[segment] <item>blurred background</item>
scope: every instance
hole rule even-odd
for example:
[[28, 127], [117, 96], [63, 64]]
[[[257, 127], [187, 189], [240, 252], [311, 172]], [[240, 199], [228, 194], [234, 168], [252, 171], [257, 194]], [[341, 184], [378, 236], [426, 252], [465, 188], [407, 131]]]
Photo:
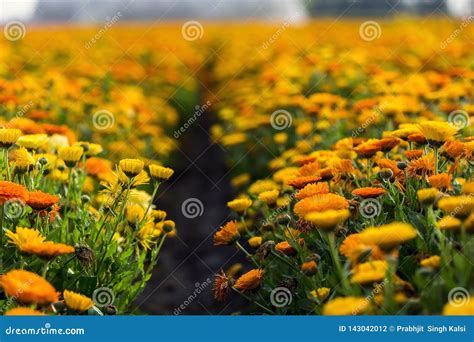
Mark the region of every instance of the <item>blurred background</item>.
[[[137, 313], [156, 314], [229, 314], [244, 306], [238, 297], [223, 305], [214, 303], [211, 292], [213, 275], [222, 267], [227, 268], [241, 261], [235, 250], [213, 248], [212, 237], [215, 230], [230, 218], [226, 203], [234, 195], [229, 184], [229, 171], [225, 163], [225, 151], [218, 145], [209, 143], [208, 131], [214, 116], [205, 114], [198, 124], [192, 126], [180, 144], [176, 165], [172, 165], [176, 170], [175, 181], [165, 187], [158, 199], [159, 207], [169, 212], [169, 217], [177, 222], [178, 237], [166, 243], [154, 274], [147, 287], [136, 303]], [[403, 15], [418, 15], [448, 18], [468, 16], [474, 14], [474, 0], [173, 0], [0, 0], [0, 24], [19, 19], [30, 27], [50, 25], [77, 24], [83, 25], [103, 23], [119, 13], [121, 22], [128, 20], [131, 25], [144, 21], [149, 25], [170, 20], [181, 20], [250, 21], [255, 20], [282, 21], [290, 17], [292, 23], [300, 23], [313, 17], [391, 17]], [[204, 208], [203, 215], [191, 221], [182, 215], [180, 204], [191, 196], [203, 199]], [[185, 311], [176, 312], [180, 305], [184, 303], [198, 286], [206, 290], [187, 305]]]
[[8, 20], [16, 19], [37, 22], [88, 22], [101, 21], [119, 11], [123, 14], [123, 19], [134, 20], [183, 18], [227, 19], [225, 18], [254, 17], [272, 20], [296, 15], [301, 19], [311, 16], [391, 16], [406, 13], [425, 15], [440, 15], [447, 14], [455, 16], [466, 16], [474, 13], [474, 0], [89, 0], [88, 0], [0, 0], [0, 21], [4, 22]]

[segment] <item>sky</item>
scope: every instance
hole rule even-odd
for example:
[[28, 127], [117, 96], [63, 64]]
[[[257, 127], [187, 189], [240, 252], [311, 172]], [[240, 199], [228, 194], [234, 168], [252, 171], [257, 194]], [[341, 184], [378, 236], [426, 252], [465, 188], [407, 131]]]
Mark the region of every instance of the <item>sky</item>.
[[[16, 19], [19, 20], [28, 20], [34, 12], [35, 6], [38, 0], [0, 0], [0, 22], [5, 22]], [[448, 5], [453, 14], [460, 16], [468, 14], [469, 5], [471, 0], [448, 0]], [[205, 0], [199, 0], [202, 1], [207, 1]], [[227, 1], [232, 1], [230, 0], [224, 0]], [[239, 1], [237, 0], [231, 0], [234, 1]]]

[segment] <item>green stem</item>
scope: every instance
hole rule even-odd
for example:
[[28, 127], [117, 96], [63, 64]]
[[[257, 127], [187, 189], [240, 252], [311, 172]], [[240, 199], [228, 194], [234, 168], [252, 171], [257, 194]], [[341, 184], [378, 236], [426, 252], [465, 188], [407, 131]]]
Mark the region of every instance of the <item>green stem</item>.
[[350, 293], [350, 285], [348, 281], [348, 279], [344, 274], [341, 264], [338, 252], [337, 252], [335, 240], [335, 236], [333, 232], [329, 232], [328, 234], [327, 232], [327, 238], [329, 246], [331, 256], [335, 265], [341, 282], [345, 293], [348, 294]]

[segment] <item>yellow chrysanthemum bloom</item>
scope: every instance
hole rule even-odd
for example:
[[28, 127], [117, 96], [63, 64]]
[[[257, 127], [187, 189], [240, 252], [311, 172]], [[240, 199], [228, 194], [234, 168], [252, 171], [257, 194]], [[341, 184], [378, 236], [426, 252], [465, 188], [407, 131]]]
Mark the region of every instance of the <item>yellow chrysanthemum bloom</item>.
[[12, 151], [10, 155], [11, 159], [11, 162], [14, 164], [15, 168], [15, 172], [19, 173], [23, 173], [32, 170], [36, 162], [32, 155], [30, 154], [26, 148], [22, 147], [21, 147]]
[[0, 131], [0, 147], [3, 148], [8, 148], [15, 144], [19, 138], [22, 134], [21, 130], [17, 129], [7, 128], [1, 128]]
[[380, 260], [374, 260], [376, 261], [371, 261], [359, 264], [353, 269], [354, 274], [351, 278], [351, 283], [360, 284], [364, 284], [382, 281], [385, 277], [388, 269], [388, 262]]
[[456, 298], [452, 301], [448, 302], [443, 309], [443, 315], [456, 316], [474, 316], [474, 301], [471, 293], [471, 296]]
[[80, 141], [82, 142], [77, 142], [72, 145], [75, 146], [83, 147], [84, 151], [84, 153], [88, 156], [95, 156], [103, 152], [103, 147], [99, 144], [88, 142], [84, 142]]
[[70, 147], [63, 147], [59, 149], [58, 153], [58, 157], [63, 160], [68, 167], [72, 167], [75, 166], [82, 156], [83, 154], [83, 148], [79, 146], [72, 146]]
[[145, 210], [142, 206], [135, 204], [131, 204], [126, 206], [125, 212], [126, 214], [126, 218], [129, 224], [134, 225], [138, 224], [140, 222], [144, 219], [145, 215]]
[[45, 134], [32, 134], [28, 135], [24, 135], [19, 137], [17, 141], [17, 144], [22, 147], [24, 147], [30, 150], [35, 150], [41, 147], [47, 143], [48, 141], [48, 136]]
[[310, 293], [313, 298], [317, 298], [319, 301], [323, 301], [329, 296], [330, 292], [330, 288], [324, 287], [322, 287], [311, 291]]
[[151, 211], [151, 215], [153, 218], [155, 222], [159, 222], [165, 220], [167, 216], [167, 212], [162, 210], [155, 210], [155, 209]]
[[436, 255], [423, 259], [420, 261], [420, 265], [423, 267], [435, 268], [435, 269], [439, 268], [440, 264], [440, 257], [437, 255]]
[[411, 225], [406, 223], [398, 222], [395, 222], [388, 224], [377, 227], [369, 227], [365, 229], [358, 234], [358, 239], [359, 237], [361, 243], [369, 245], [377, 245], [384, 249], [388, 248], [392, 248], [400, 244], [415, 238], [417, 236], [417, 232], [415, 228]]
[[462, 221], [455, 217], [451, 216], [445, 216], [438, 221], [436, 225], [438, 229], [443, 230], [457, 230], [461, 229]]
[[327, 210], [320, 212], [311, 212], [305, 216], [305, 220], [312, 222], [316, 227], [321, 229], [328, 230], [333, 229], [348, 219], [350, 215], [349, 209], [343, 209], [335, 210], [331, 210]]
[[45, 239], [38, 230], [29, 228], [17, 227], [15, 234], [13, 231], [6, 229], [6, 235], [10, 240], [9, 242], [17, 246], [17, 248], [22, 252], [26, 244], [38, 243], [42, 243]]
[[258, 195], [258, 199], [263, 202], [269, 205], [271, 205], [275, 204], [279, 194], [279, 191], [275, 189], [274, 190], [270, 190], [262, 192]]
[[246, 210], [252, 205], [252, 201], [250, 199], [246, 198], [241, 198], [243, 199], [236, 199], [228, 202], [227, 205], [230, 209], [235, 211], [238, 212], [242, 212]]
[[262, 237], [260, 236], [255, 236], [248, 239], [248, 243], [251, 247], [256, 248], [257, 248], [261, 245], [262, 241]]
[[458, 128], [451, 124], [447, 122], [431, 121], [424, 121], [420, 123], [419, 122], [418, 127], [422, 133], [428, 141], [437, 142], [444, 142], [455, 135], [458, 132]]
[[271, 180], [259, 180], [254, 183], [250, 185], [249, 190], [248, 188], [249, 193], [256, 195], [260, 194], [262, 192], [270, 190], [279, 189], [279, 188], [278, 184]]
[[167, 180], [173, 175], [174, 171], [173, 169], [153, 164], [149, 166], [149, 171], [152, 178], [157, 180], [159, 181], [163, 181]]
[[138, 159], [123, 159], [119, 161], [119, 166], [120, 170], [124, 172], [126, 176], [132, 178], [138, 175], [143, 170], [144, 166], [144, 162]]
[[465, 195], [464, 196], [448, 197], [442, 199], [438, 202], [438, 206], [445, 214], [458, 217], [463, 218], [467, 217], [470, 213], [474, 211], [474, 197]]
[[423, 205], [432, 205], [436, 200], [440, 194], [439, 190], [435, 188], [427, 188], [425, 189], [421, 189], [417, 191], [417, 195], [419, 202]]
[[369, 307], [369, 302], [366, 298], [358, 297], [342, 297], [336, 298], [330, 301], [324, 305], [322, 313], [324, 315], [356, 315], [364, 313]]
[[80, 311], [86, 311], [92, 307], [94, 306], [94, 302], [88, 297], [78, 293], [72, 292], [74, 291], [65, 290], [63, 294], [65, 303], [67, 307], [73, 310]]

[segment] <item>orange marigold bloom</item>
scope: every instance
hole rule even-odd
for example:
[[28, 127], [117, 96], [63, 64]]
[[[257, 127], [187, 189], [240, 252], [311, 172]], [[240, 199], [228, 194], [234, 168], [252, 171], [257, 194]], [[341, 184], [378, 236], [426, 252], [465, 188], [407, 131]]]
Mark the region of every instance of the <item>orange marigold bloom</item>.
[[33, 192], [29, 192], [28, 195], [28, 200], [25, 202], [32, 208], [38, 210], [44, 210], [58, 203], [59, 201], [59, 196], [48, 194], [50, 193], [45, 193], [41, 191], [35, 191]]
[[405, 155], [409, 161], [410, 160], [416, 159], [422, 157], [423, 153], [423, 150], [419, 149], [415, 150], [413, 150], [405, 151]]
[[64, 244], [47, 241], [40, 243], [27, 243], [23, 245], [22, 251], [29, 254], [33, 254], [45, 259], [51, 259], [57, 256], [66, 254], [70, 254], [75, 253], [75, 248], [71, 246]]
[[6, 181], [0, 181], [0, 205], [2, 205], [6, 202], [13, 199], [19, 200], [25, 203], [28, 199], [28, 192], [26, 188], [21, 185], [14, 183]]
[[86, 160], [85, 166], [86, 172], [90, 175], [95, 176], [100, 179], [103, 179], [113, 171], [112, 164], [110, 161], [102, 158], [95, 157], [91, 157]]
[[23, 270], [12, 270], [0, 277], [0, 285], [8, 296], [16, 298], [16, 300], [22, 303], [29, 304], [33, 303], [38, 304], [48, 304], [53, 302], [57, 302], [59, 298], [59, 294], [49, 282], [37, 274]]
[[426, 156], [411, 161], [407, 169], [407, 172], [410, 177], [425, 177], [433, 174], [434, 173], [435, 163], [434, 159]]
[[443, 190], [451, 188], [451, 182], [452, 178], [450, 174], [445, 173], [441, 173], [437, 175], [433, 175], [429, 177], [428, 176], [428, 181], [431, 186], [440, 190]]
[[352, 191], [352, 194], [363, 198], [375, 198], [385, 193], [385, 189], [376, 187], [365, 187], [363, 188], [359, 188]]
[[442, 154], [447, 157], [451, 159], [455, 159], [459, 157], [464, 157], [468, 155], [468, 150], [463, 142], [462, 142], [458, 140], [447, 140], [442, 147]]
[[296, 193], [295, 197], [299, 200], [319, 194], [325, 194], [329, 193], [329, 187], [327, 183], [325, 182], [321, 182], [317, 183], [312, 183], [307, 185]]
[[261, 281], [263, 277], [263, 270], [261, 269], [254, 269], [244, 274], [240, 277], [237, 280], [234, 286], [237, 290], [241, 291], [245, 291], [254, 289], [260, 286]]
[[[275, 245], [275, 250], [282, 253], [286, 255], [292, 256], [297, 254], [297, 253], [296, 249], [292, 246], [290, 244], [288, 241], [283, 241]], [[300, 238], [299, 240], [298, 238], [298, 244], [301, 246], [305, 245], [304, 244], [304, 239]]]
[[320, 166], [318, 162], [314, 161], [315, 162], [308, 163], [302, 166], [299, 170], [299, 174], [302, 176], [312, 176], [316, 174], [320, 168]]
[[360, 156], [364, 158], [370, 158], [376, 154], [378, 152], [382, 150], [383, 146], [383, 145], [380, 140], [376, 139], [371, 139], [367, 141], [360, 144], [355, 148], [354, 149], [356, 153]]
[[7, 316], [40, 316], [45, 315], [45, 314], [39, 311], [31, 309], [32, 308], [22, 307], [19, 307], [8, 310], [4, 315]]
[[331, 193], [325, 194], [319, 194], [311, 197], [305, 198], [297, 203], [294, 207], [294, 211], [297, 215], [301, 217], [305, 217], [308, 213], [316, 211], [322, 211], [332, 209], [348, 209], [349, 205], [348, 201], [343, 197], [339, 195]]
[[426, 143], [426, 139], [424, 135], [420, 133], [413, 133], [415, 134], [411, 134], [407, 137], [407, 141], [418, 143]]
[[298, 189], [300, 189], [307, 185], [308, 184], [317, 182], [322, 179], [320, 178], [322, 177], [314, 175], [312, 176], [300, 176], [292, 179], [288, 181], [288, 185], [292, 186]]
[[389, 138], [384, 138], [379, 141], [379, 143], [381, 146], [381, 150], [384, 152], [388, 152], [391, 150], [400, 143], [400, 140], [396, 138], [391, 138], [391, 137]]
[[237, 239], [238, 239], [240, 235], [239, 234], [236, 221], [229, 221], [216, 232], [214, 236], [214, 245], [228, 245], [232, 243]]
[[214, 298], [218, 301], [225, 301], [226, 298], [229, 292], [231, 287], [232, 277], [226, 275], [224, 271], [222, 269], [219, 274], [217, 274], [215, 278], [213, 290]]

